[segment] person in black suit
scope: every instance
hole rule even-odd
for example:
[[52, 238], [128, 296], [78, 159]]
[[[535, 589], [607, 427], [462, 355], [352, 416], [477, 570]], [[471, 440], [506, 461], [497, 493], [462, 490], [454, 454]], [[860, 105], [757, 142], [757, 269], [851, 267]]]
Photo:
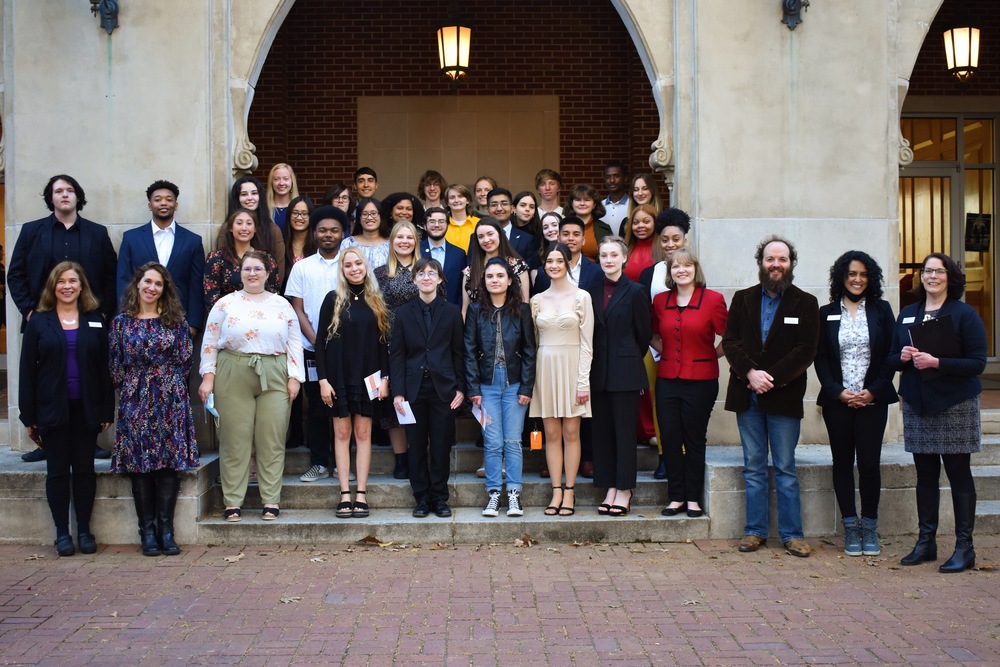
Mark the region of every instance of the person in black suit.
[[202, 239], [199, 235], [176, 224], [174, 217], [178, 207], [179, 188], [169, 181], [157, 180], [146, 189], [148, 207], [152, 214], [150, 222], [126, 231], [123, 236], [119, 251], [117, 267], [117, 299], [120, 299], [136, 269], [148, 262], [155, 261], [166, 267], [177, 290], [192, 336], [203, 327], [205, 312], [203, 283], [205, 255]]
[[[571, 253], [570, 278], [581, 289], [586, 290], [595, 285], [599, 285], [603, 278], [603, 274], [598, 264], [586, 258], [582, 253], [583, 245], [585, 241], [585, 226], [581, 219], [575, 216], [569, 216], [560, 221], [558, 241], [566, 245]], [[551, 283], [545, 271], [539, 271], [532, 289], [532, 294], [537, 294], [547, 290]]]
[[[895, 320], [890, 304], [883, 299], [882, 270], [871, 256], [861, 251], [848, 251], [839, 257], [830, 269], [830, 302], [819, 309], [820, 336], [814, 367], [822, 387], [816, 401], [821, 406], [829, 436], [833, 462], [833, 484], [844, 525], [845, 553], [852, 556], [879, 555], [880, 549], [877, 533], [877, 522], [881, 483], [880, 458], [889, 405], [899, 401], [892, 383], [893, 368], [886, 362], [895, 330]], [[862, 510], [859, 520], [855, 502], [854, 467], [856, 457]]]
[[420, 243], [420, 251], [422, 256], [435, 259], [442, 264], [448, 301], [460, 306], [462, 302], [463, 271], [467, 265], [467, 256], [464, 250], [446, 241], [445, 236], [448, 229], [448, 211], [441, 207], [431, 207], [425, 213], [424, 226], [426, 233], [426, 238]]
[[400, 307], [396, 312], [392, 331], [390, 351], [390, 383], [394, 396], [394, 407], [400, 415], [405, 414], [403, 402], [407, 400], [417, 423], [406, 425], [409, 447], [410, 484], [417, 504], [412, 515], [423, 519], [431, 510], [439, 517], [450, 517], [448, 482], [451, 449], [455, 440], [455, 411], [463, 402], [465, 389], [464, 334], [461, 309], [438, 295], [437, 290], [442, 281], [442, 267], [436, 260], [424, 257], [416, 262], [413, 269], [415, 282], [419, 290], [419, 298]]
[[[117, 258], [106, 227], [83, 218], [79, 213], [87, 203], [84, 190], [73, 177], [63, 174], [51, 177], [41, 194], [52, 215], [24, 224], [19, 233], [11, 258], [7, 279], [8, 290], [14, 303], [22, 315], [21, 332], [25, 331], [26, 326], [40, 300], [46, 281], [55, 265], [63, 261], [74, 261], [81, 265], [100, 305], [100, 313], [108, 323], [116, 310], [115, 278]], [[21, 456], [23, 461], [32, 462], [45, 460], [45, 452], [39, 448]], [[110, 458], [110, 453], [95, 446], [95, 454], [101, 458]]]
[[43, 443], [47, 453], [46, 495], [56, 530], [55, 546], [59, 556], [71, 556], [76, 551], [69, 530], [69, 513], [71, 493], [76, 515], [79, 547], [82, 553], [95, 553], [96, 540], [89, 528], [96, 490], [96, 479], [93, 456], [98, 433], [108, 428], [114, 417], [114, 397], [109, 370], [107, 329], [98, 310], [99, 303], [91, 290], [82, 266], [75, 262], [64, 261], [57, 264], [50, 273], [23, 335], [19, 374], [19, 401], [20, 419], [31, 437]]
[[589, 287], [595, 318], [591, 372], [590, 378], [592, 395], [592, 445], [594, 468], [594, 486], [608, 488], [604, 502], [598, 506], [598, 514], [621, 517], [629, 513], [636, 481], [637, 467], [636, 436], [640, 394], [649, 387], [643, 359], [651, 339], [651, 305], [647, 290], [623, 274], [623, 268], [628, 256], [625, 241], [617, 236], [606, 236], [599, 242], [598, 257], [605, 280]]
[[[509, 190], [502, 188], [493, 188], [487, 196], [489, 215], [498, 221], [511, 246], [521, 258], [526, 259], [539, 252], [539, 243], [536, 237], [530, 233], [519, 228], [512, 221], [514, 211], [513, 206], [513, 199]], [[466, 251], [471, 253], [471, 248], [476, 239], [474, 237], [470, 242], [470, 248]]]

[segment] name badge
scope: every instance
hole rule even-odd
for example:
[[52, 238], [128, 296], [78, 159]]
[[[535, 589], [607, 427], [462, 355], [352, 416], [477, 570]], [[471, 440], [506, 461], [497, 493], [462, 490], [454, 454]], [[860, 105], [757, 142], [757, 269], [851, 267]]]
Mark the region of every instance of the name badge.
[[835, 315], [832, 314], [827, 316], [827, 321], [840, 321], [841, 319], [841, 314], [837, 314]]
[[902, 320], [902, 324], [913, 324], [915, 321], [915, 317], [904, 317]]
[[784, 324], [798, 324], [799, 322], [799, 318], [795, 317], [785, 317], [783, 321]]
[[93, 321], [89, 321], [88, 324], [91, 328], [102, 328], [102, 323]]

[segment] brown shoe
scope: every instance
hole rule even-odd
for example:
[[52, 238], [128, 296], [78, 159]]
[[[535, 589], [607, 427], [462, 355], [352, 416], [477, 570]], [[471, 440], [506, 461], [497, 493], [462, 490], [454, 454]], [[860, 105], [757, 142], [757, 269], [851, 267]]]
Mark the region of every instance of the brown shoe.
[[792, 539], [784, 543], [784, 546], [787, 552], [795, 556], [804, 558], [809, 556], [812, 550], [809, 544], [802, 539]]
[[741, 540], [738, 547], [739, 551], [747, 553], [757, 551], [762, 546], [766, 544], [766, 539], [755, 535], [747, 534]]
[[592, 479], [594, 474], [594, 467], [592, 462], [588, 461], [585, 461], [581, 463], [579, 470], [579, 474], [580, 476], [588, 479]]

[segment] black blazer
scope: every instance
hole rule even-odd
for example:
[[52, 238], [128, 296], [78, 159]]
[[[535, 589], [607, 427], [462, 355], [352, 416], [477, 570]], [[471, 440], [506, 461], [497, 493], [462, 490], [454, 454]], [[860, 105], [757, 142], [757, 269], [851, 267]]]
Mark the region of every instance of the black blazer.
[[[22, 341], [19, 375], [19, 401], [20, 419], [25, 426], [37, 426], [42, 434], [54, 427], [65, 425], [69, 419], [69, 413], [66, 381], [67, 363], [67, 345], [65, 336], [55, 311], [35, 312], [26, 326]], [[77, 359], [80, 375], [82, 403], [87, 426], [97, 432], [101, 423], [111, 423], [114, 419], [114, 394], [109, 369], [107, 328], [97, 311], [81, 314], [77, 338]]]
[[648, 388], [648, 379], [643, 360], [652, 337], [651, 322], [651, 303], [646, 289], [623, 274], [606, 310], [603, 306], [604, 279], [588, 288], [592, 301], [595, 319], [593, 339], [593, 358], [590, 377], [591, 391], [599, 392], [641, 391]]
[[[461, 248], [445, 241], [445, 250], [444, 276], [448, 302], [461, 306], [463, 286], [463, 271], [467, 265], [467, 255]], [[421, 255], [425, 257], [431, 257], [429, 240], [425, 239], [420, 242]]]
[[[203, 281], [204, 274], [205, 254], [201, 236], [177, 224], [173, 247], [166, 267], [175, 285], [189, 325], [196, 329], [203, 329], [205, 313]], [[119, 301], [134, 271], [148, 261], [158, 261], [151, 222], [124, 232], [120, 247], [117, 266], [116, 294]]]
[[[15, 305], [24, 317], [36, 307], [50, 272], [61, 260], [56, 257], [52, 242], [52, 231], [55, 224], [60, 224], [53, 215], [24, 224], [20, 232], [12, 254], [7, 276], [7, 286]], [[100, 301], [100, 311], [108, 322], [117, 310], [115, 283], [117, 257], [106, 227], [78, 216], [76, 224], [80, 226], [80, 261], [94, 294]]]
[[923, 321], [925, 312], [925, 300], [902, 309], [897, 320], [892, 347], [886, 364], [894, 371], [901, 370], [899, 394], [910, 406], [923, 415], [933, 415], [979, 394], [982, 390], [979, 375], [986, 369], [987, 347], [985, 326], [977, 311], [966, 303], [948, 298], [940, 310], [938, 317], [951, 316], [956, 335], [961, 341], [962, 357], [940, 358], [939, 369], [941, 373], [933, 379], [923, 380], [911, 361], [902, 364], [900, 357], [902, 346], [910, 345], [909, 326]]
[[438, 296], [435, 300], [431, 332], [425, 330], [422, 307], [424, 302], [418, 297], [398, 308], [395, 312], [391, 338], [389, 363], [391, 392], [393, 396], [401, 395], [411, 402], [417, 399], [425, 371], [429, 373], [434, 388], [440, 400], [450, 403], [454, 398], [457, 391], [465, 392], [464, 336], [461, 308]]
[[[588, 291], [591, 286], [603, 284], [603, 272], [598, 264], [590, 260], [584, 256], [581, 256], [581, 263], [579, 288]], [[546, 290], [551, 284], [550, 279], [544, 270], [544, 265], [538, 271], [533, 289], [531, 290], [532, 294], [537, 294]]]
[[[870, 362], [864, 378], [864, 386], [874, 397], [876, 403], [887, 404], [898, 402], [898, 396], [892, 384], [893, 369], [885, 360], [891, 347], [895, 326], [895, 321], [890, 304], [884, 300], [866, 300], [866, 316], [869, 336]], [[819, 313], [820, 334], [814, 367], [822, 387], [817, 398], [817, 405], [824, 406], [840, 403], [839, 396], [844, 390], [839, 340], [841, 305], [840, 300], [821, 306]]]
[[815, 358], [818, 342], [818, 303], [815, 297], [793, 285], [786, 290], [777, 309], [767, 340], [762, 341], [760, 323], [762, 296], [761, 284], [734, 293], [722, 344], [731, 369], [725, 404], [725, 410], [736, 412], [748, 410], [751, 406], [751, 394], [746, 377], [750, 370], [757, 369], [767, 371], [773, 378], [774, 388], [758, 397], [758, 408], [766, 414], [802, 418], [804, 413], [802, 401], [806, 388], [808, 368]]

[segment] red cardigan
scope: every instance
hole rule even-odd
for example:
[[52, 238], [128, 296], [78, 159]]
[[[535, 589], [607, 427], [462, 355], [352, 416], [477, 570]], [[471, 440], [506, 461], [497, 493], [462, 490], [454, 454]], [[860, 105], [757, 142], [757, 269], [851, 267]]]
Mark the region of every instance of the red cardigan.
[[724, 333], [728, 315], [724, 298], [720, 293], [699, 286], [695, 291], [688, 305], [682, 310], [677, 307], [675, 291], [668, 291], [657, 295], [653, 300], [652, 317], [653, 332], [660, 335], [662, 342], [662, 353], [657, 368], [657, 377], [668, 379], [707, 380], [718, 379], [720, 372], [716, 348], [716, 337]]

